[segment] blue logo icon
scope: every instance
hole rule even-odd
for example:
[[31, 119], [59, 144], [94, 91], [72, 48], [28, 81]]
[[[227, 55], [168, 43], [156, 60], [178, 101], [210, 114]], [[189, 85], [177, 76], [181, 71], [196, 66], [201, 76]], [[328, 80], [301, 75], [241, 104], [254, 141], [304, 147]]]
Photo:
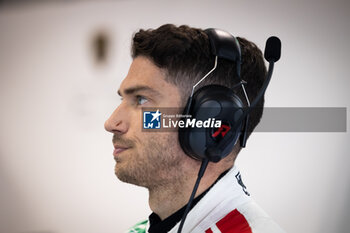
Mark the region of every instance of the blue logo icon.
[[144, 111], [143, 114], [143, 128], [146, 129], [160, 129], [161, 127], [161, 114], [158, 109], [155, 113], [155, 111]]

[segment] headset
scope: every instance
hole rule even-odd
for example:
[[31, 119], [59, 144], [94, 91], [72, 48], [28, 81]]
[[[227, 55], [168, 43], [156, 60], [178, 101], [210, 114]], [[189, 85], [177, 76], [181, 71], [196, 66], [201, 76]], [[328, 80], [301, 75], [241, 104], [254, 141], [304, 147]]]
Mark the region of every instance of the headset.
[[[215, 63], [213, 68], [197, 83], [193, 86], [191, 95], [188, 99], [183, 115], [189, 115], [193, 118], [203, 120], [212, 118], [221, 120], [223, 128], [217, 129], [217, 131], [225, 129], [224, 134], [215, 134], [212, 129], [191, 128], [191, 127], [179, 129], [179, 138], [180, 144], [185, 153], [195, 159], [202, 160], [207, 158], [212, 162], [217, 162], [229, 154], [240, 136], [241, 146], [245, 146], [246, 136], [246, 131], [242, 128], [248, 124], [249, 115], [245, 116], [245, 121], [237, 122], [243, 115], [244, 105], [240, 98], [235, 94], [233, 90], [227, 87], [219, 85], [208, 85], [201, 88], [194, 92], [195, 88], [217, 68], [217, 63], [218, 59], [227, 59], [236, 64], [236, 75], [240, 80], [241, 60], [241, 51], [239, 43], [237, 39], [229, 33], [218, 29], [208, 29], [204, 31], [208, 35], [210, 42], [211, 52], [215, 57]], [[244, 93], [246, 93], [243, 82], [241, 82]], [[248, 97], [246, 95], [246, 102], [249, 103]]]
[[[200, 80], [193, 86], [191, 95], [189, 97], [186, 105], [183, 114], [199, 120], [214, 119], [221, 120], [222, 124], [220, 128], [215, 130], [192, 127], [183, 128], [179, 128], [179, 141], [182, 148], [186, 154], [195, 159], [200, 160], [209, 159], [210, 162], [218, 162], [229, 154], [239, 139], [241, 147], [245, 147], [247, 136], [247, 129], [249, 121], [249, 114], [253, 108], [263, 95], [266, 89], [272, 74], [273, 63], [279, 59], [280, 53], [280, 40], [276, 37], [270, 37], [267, 43], [265, 53], [268, 57], [270, 63], [268, 75], [260, 91], [251, 105], [244, 86], [248, 83], [241, 79], [240, 73], [242, 60], [240, 46], [238, 40], [228, 32], [222, 30], [210, 28], [205, 30], [210, 42], [211, 52], [215, 57], [215, 63], [213, 68]], [[227, 59], [236, 65], [236, 75], [240, 81], [238, 84], [242, 88], [247, 106], [244, 106], [243, 102], [233, 90], [227, 87], [219, 85], [208, 85], [201, 88], [194, 92], [195, 88], [217, 68], [217, 63], [218, 59]], [[279, 54], [274, 54], [276, 49], [278, 50], [279, 43]]]
[[[178, 232], [181, 232], [187, 215], [189, 211], [200, 181], [204, 173], [209, 162], [218, 162], [227, 156], [232, 150], [239, 138], [241, 148], [245, 147], [247, 138], [247, 128], [249, 121], [249, 114], [264, 94], [270, 81], [273, 72], [274, 62], [279, 61], [281, 50], [281, 41], [276, 37], [271, 37], [267, 40], [264, 55], [265, 59], [269, 62], [269, 66], [266, 78], [260, 90], [251, 104], [248, 97], [244, 85], [250, 85], [243, 80], [240, 75], [242, 59], [240, 46], [238, 40], [228, 32], [218, 29], [211, 28], [204, 31], [208, 37], [210, 42], [211, 52], [215, 58], [214, 67], [201, 79], [192, 87], [192, 91], [185, 106], [183, 114], [189, 116], [189, 119], [206, 120], [211, 118], [221, 120], [221, 128], [211, 128], [206, 129], [195, 127], [179, 128], [179, 142], [184, 152], [190, 157], [202, 162], [195, 185], [178, 229]], [[232, 62], [236, 67], [236, 75], [240, 81], [236, 86], [241, 86], [245, 97], [246, 107], [237, 94], [235, 94], [234, 90], [224, 86], [218, 85], [209, 85], [202, 87], [195, 91], [196, 87], [212, 73], [217, 67], [218, 59], [226, 59]]]

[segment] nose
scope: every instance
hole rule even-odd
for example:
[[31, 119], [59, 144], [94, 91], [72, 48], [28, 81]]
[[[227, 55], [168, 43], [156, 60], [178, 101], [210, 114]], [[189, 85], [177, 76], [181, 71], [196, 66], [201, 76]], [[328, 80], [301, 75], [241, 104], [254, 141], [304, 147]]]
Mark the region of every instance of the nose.
[[127, 111], [123, 110], [122, 105], [118, 105], [120, 106], [114, 110], [114, 111], [109, 118], [110, 119], [107, 119], [104, 125], [105, 130], [112, 133], [116, 133], [123, 134], [127, 132], [128, 130], [128, 122]]

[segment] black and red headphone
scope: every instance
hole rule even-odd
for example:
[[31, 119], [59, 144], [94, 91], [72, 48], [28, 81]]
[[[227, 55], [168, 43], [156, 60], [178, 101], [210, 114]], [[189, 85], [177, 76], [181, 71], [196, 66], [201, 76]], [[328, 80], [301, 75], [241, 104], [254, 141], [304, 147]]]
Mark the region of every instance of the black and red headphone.
[[[228, 155], [232, 150], [239, 138], [241, 147], [245, 147], [247, 135], [247, 128], [249, 120], [249, 114], [252, 109], [261, 98], [265, 92], [273, 71], [273, 65], [280, 57], [280, 53], [281, 41], [276, 37], [271, 37], [267, 40], [264, 57], [270, 63], [267, 77], [260, 91], [254, 101], [251, 104], [244, 88], [245, 81], [241, 79], [240, 73], [242, 60], [240, 45], [237, 39], [229, 33], [225, 31], [211, 28], [204, 31], [210, 40], [211, 52], [215, 57], [215, 63], [213, 69], [208, 72], [200, 81], [193, 86], [192, 92], [187, 102], [183, 115], [189, 115], [197, 120], [205, 120], [213, 118], [222, 122], [221, 128], [217, 129], [210, 128], [206, 129], [193, 127], [183, 128], [179, 128], [179, 138], [180, 144], [185, 153], [191, 157], [198, 160], [208, 159], [212, 162], [217, 162]], [[217, 59], [226, 59], [233, 62], [236, 66], [236, 76], [242, 81], [237, 84], [241, 86], [245, 95], [247, 105], [245, 106], [237, 94], [231, 89], [227, 87], [219, 85], [208, 85], [199, 89], [194, 92], [195, 88], [217, 68]]]

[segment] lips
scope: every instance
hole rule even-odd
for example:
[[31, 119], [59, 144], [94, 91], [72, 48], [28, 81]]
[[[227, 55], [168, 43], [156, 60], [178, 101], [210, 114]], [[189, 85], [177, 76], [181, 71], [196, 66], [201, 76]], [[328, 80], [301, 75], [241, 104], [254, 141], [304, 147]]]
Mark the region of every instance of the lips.
[[115, 148], [113, 152], [114, 157], [118, 156], [119, 154], [128, 149], [130, 148], [115, 145], [114, 148]]

